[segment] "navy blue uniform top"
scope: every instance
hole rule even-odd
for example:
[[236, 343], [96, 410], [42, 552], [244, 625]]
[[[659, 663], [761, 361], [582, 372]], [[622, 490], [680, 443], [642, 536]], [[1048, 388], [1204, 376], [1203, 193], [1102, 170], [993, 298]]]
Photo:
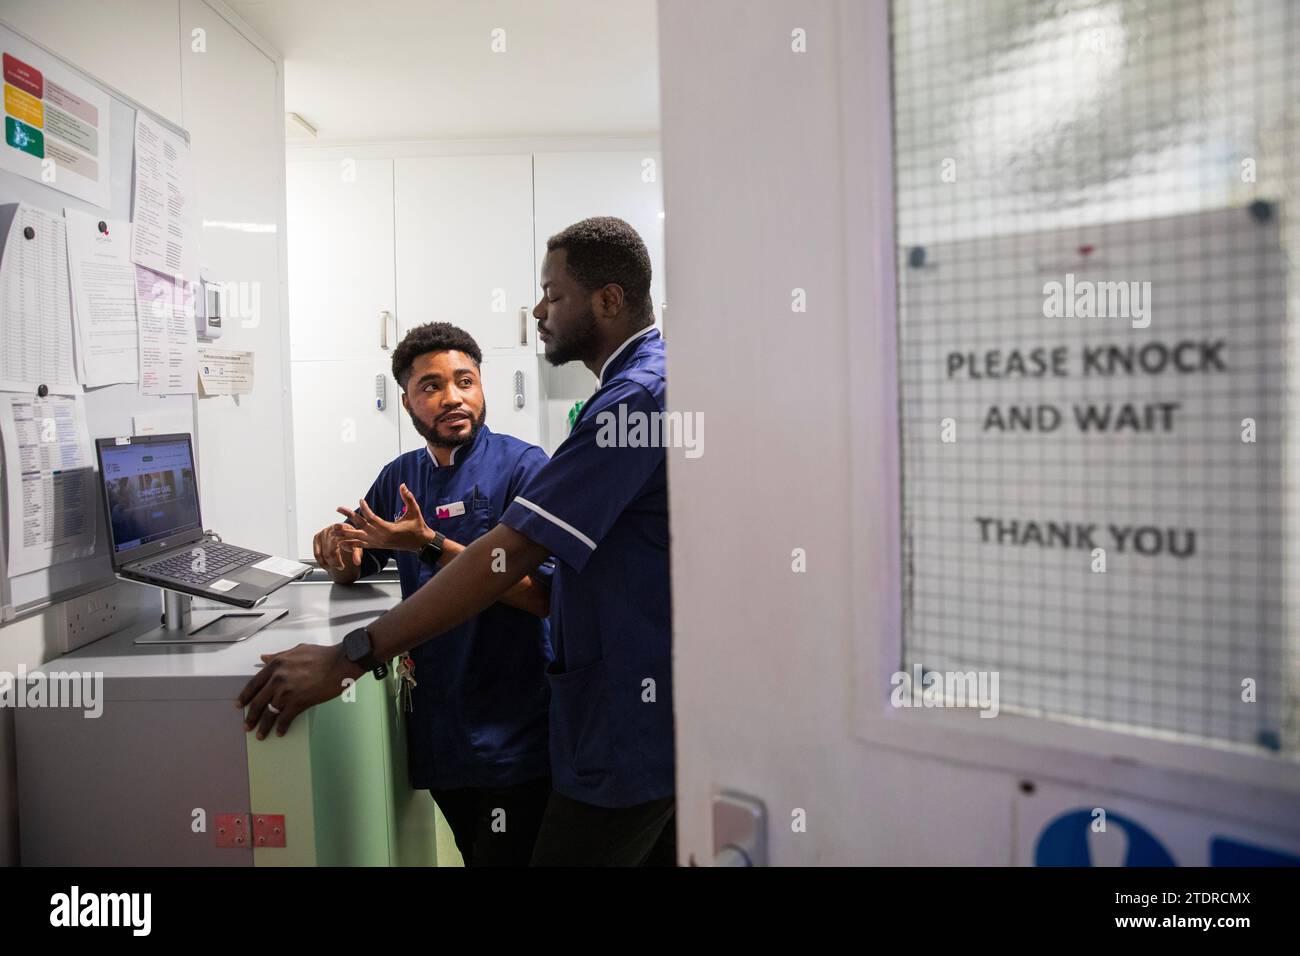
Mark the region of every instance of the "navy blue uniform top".
[[603, 367], [599, 388], [583, 407], [572, 431], [547, 465], [524, 486], [500, 520], [549, 550], [557, 560], [552, 587], [551, 635], [556, 660], [548, 671], [551, 686], [550, 737], [552, 785], [562, 795], [601, 807], [627, 807], [674, 793], [674, 756], [670, 637], [670, 610], [666, 454], [657, 436], [664, 409], [665, 381], [664, 343], [653, 327], [629, 339]]
[[[551, 658], [546, 621], [524, 611], [497, 602], [462, 624], [417, 646], [410, 652], [415, 664], [412, 714], [408, 715], [409, 764], [413, 788], [505, 787], [538, 779], [548, 774], [547, 728], [548, 690], [545, 672]], [[398, 487], [404, 482], [419, 504], [427, 525], [466, 547], [495, 526], [512, 498], [548, 461], [543, 450], [510, 436], [494, 434], [484, 425], [472, 444], [455, 448], [451, 465], [439, 467], [427, 447], [404, 453], [384, 468], [365, 497], [378, 516], [392, 521], [405, 510]], [[396, 560], [404, 600], [436, 573], [413, 552], [366, 548], [362, 561], [362, 576], [381, 570], [391, 557]], [[545, 564], [537, 575], [549, 579], [551, 565]], [[446, 507], [447, 516], [439, 517], [439, 506]]]

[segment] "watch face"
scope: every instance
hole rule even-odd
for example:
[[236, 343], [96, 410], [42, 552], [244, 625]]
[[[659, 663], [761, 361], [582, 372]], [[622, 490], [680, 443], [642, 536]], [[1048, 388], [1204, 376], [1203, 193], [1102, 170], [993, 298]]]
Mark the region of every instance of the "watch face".
[[363, 628], [351, 632], [346, 635], [343, 642], [345, 655], [351, 662], [356, 662], [364, 658], [369, 654], [371, 647], [368, 633]]

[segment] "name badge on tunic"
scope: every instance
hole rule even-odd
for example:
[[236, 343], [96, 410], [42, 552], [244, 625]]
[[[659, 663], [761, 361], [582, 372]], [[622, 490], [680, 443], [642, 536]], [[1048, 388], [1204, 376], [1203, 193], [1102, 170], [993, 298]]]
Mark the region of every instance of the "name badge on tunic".
[[447, 504], [438, 506], [435, 511], [437, 519], [443, 519], [458, 516], [465, 513], [465, 505], [463, 501], [457, 501]]

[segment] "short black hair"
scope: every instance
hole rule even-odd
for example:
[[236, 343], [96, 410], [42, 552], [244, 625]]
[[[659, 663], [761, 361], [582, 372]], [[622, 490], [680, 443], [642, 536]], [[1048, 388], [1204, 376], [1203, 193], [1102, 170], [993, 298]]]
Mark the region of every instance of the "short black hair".
[[549, 238], [547, 244], [548, 252], [564, 248], [568, 271], [583, 288], [592, 292], [610, 283], [621, 286], [630, 311], [638, 318], [650, 318], [652, 314], [650, 294], [652, 267], [647, 247], [635, 229], [625, 221], [615, 217], [601, 216], [581, 220]]
[[482, 357], [480, 348], [472, 336], [462, 329], [447, 322], [432, 322], [411, 328], [394, 351], [392, 358], [392, 374], [400, 386], [405, 390], [416, 357], [430, 352], [455, 350], [469, 355], [474, 361], [476, 367], [481, 365]]

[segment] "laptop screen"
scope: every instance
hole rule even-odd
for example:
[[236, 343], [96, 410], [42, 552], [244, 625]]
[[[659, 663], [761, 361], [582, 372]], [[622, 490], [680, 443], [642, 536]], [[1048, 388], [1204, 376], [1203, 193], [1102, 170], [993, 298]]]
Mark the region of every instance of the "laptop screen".
[[159, 440], [137, 439], [128, 444], [99, 443], [100, 463], [114, 556], [156, 542], [171, 541], [181, 543], [201, 531], [201, 518], [189, 435], [164, 436]]

